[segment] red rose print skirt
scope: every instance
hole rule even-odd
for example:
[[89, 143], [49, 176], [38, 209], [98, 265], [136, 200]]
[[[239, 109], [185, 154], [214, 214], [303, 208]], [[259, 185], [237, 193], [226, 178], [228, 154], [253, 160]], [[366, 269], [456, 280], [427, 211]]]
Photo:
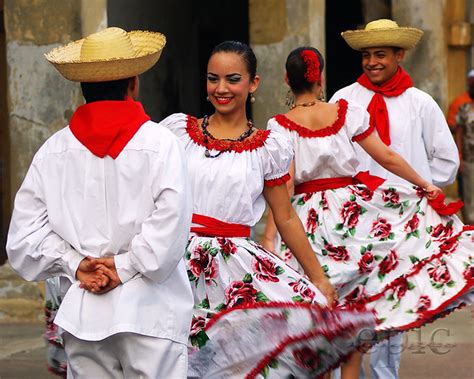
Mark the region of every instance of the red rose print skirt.
[[[339, 306], [348, 309], [370, 309], [375, 311], [378, 321], [376, 329], [381, 338], [389, 332], [396, 332], [418, 327], [448, 313], [458, 307], [471, 303], [474, 297], [474, 227], [464, 225], [456, 216], [441, 216], [429, 205], [423, 191], [415, 187], [397, 185], [397, 188], [388, 186], [372, 191], [361, 185], [352, 185], [344, 188], [297, 195], [292, 199], [293, 205], [303, 224], [312, 247], [331, 282], [335, 286], [339, 296]], [[286, 246], [281, 244], [281, 254], [286, 263], [298, 270], [298, 264]]]
[[194, 293], [195, 305], [189, 341], [189, 377], [223, 378], [283, 377], [290, 375], [298, 377], [316, 377], [339, 365], [358, 345], [361, 331], [374, 331], [375, 319], [373, 312], [343, 309], [332, 311], [318, 304], [325, 304], [325, 298], [314, 285], [279, 259], [248, 238], [217, 238], [192, 236], [187, 247], [186, 258], [188, 275]]

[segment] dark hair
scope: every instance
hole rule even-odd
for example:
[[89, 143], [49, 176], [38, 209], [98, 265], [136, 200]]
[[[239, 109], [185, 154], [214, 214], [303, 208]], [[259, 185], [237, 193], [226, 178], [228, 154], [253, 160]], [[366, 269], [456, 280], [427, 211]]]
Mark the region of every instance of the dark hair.
[[301, 52], [305, 50], [309, 50], [315, 52], [318, 58], [320, 67], [319, 68], [320, 72], [319, 73], [320, 75], [323, 70], [324, 66], [324, 60], [320, 52], [316, 49], [312, 47], [299, 47], [292, 51], [288, 56], [285, 65], [289, 83], [291, 89], [293, 93], [298, 94], [311, 91], [315, 83], [314, 82], [310, 82], [306, 79], [305, 74], [307, 70], [307, 65], [301, 53]]
[[242, 42], [236, 41], [225, 41], [215, 46], [211, 53], [211, 56], [217, 53], [224, 52], [235, 53], [239, 55], [242, 59], [245, 64], [251, 80], [255, 79], [257, 67], [257, 60], [255, 55], [252, 49], [246, 44]]
[[81, 87], [83, 95], [87, 103], [106, 100], [124, 100], [127, 95], [129, 84], [133, 78], [122, 79], [113, 81], [99, 82], [81, 82]]

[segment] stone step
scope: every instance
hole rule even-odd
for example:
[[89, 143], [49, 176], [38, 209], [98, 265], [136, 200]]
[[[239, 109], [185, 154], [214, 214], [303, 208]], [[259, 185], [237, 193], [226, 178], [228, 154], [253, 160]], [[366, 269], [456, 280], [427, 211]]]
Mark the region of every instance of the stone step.
[[44, 283], [36, 282], [28, 282], [24, 280], [15, 273], [7, 262], [0, 267], [0, 323], [23, 322], [43, 322], [44, 318]]

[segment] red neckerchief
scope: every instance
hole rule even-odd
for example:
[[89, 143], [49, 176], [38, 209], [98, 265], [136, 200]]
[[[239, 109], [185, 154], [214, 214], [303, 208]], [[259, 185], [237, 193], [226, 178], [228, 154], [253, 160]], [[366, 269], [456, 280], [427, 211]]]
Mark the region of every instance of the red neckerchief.
[[385, 144], [389, 146], [391, 142], [390, 137], [390, 132], [389, 117], [384, 97], [395, 97], [400, 95], [407, 89], [413, 86], [410, 76], [400, 67], [398, 67], [397, 71], [393, 77], [381, 86], [377, 86], [371, 83], [365, 73], [360, 76], [357, 80], [358, 83], [366, 88], [375, 92], [367, 108], [370, 115], [370, 125], [376, 128], [381, 139]]
[[69, 123], [69, 127], [74, 136], [90, 151], [95, 155], [102, 158], [108, 155], [115, 160], [121, 152], [142, 125], [151, 118], [145, 112], [140, 102], [127, 99], [123, 101], [99, 101], [86, 104], [79, 107], [74, 113]]

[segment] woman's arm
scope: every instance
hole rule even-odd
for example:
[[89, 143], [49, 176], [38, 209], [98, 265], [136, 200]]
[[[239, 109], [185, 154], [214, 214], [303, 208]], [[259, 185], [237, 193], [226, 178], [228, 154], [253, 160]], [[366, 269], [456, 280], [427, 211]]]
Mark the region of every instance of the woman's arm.
[[441, 190], [421, 177], [401, 156], [387, 146], [380, 140], [378, 136], [373, 133], [362, 140], [358, 141], [359, 145], [378, 163], [387, 170], [412, 183], [423, 188], [428, 192], [427, 197], [430, 199], [437, 197]]
[[332, 305], [337, 296], [335, 290], [329, 282], [315, 254], [310, 245], [301, 222], [290, 202], [286, 185], [282, 185], [275, 186], [266, 186], [263, 192], [267, 202], [271, 208], [276, 226], [287, 246], [289, 247], [308, 277], [318, 288], [327, 299], [328, 305]]
[[[279, 247], [275, 247], [275, 240], [277, 233], [277, 227], [273, 217], [273, 213], [270, 208], [268, 211], [264, 234], [261, 241], [262, 246], [269, 251], [276, 253], [278, 248]], [[290, 197], [293, 196], [294, 190], [294, 180], [293, 182], [294, 174], [294, 160], [291, 164], [289, 169], [290, 179], [286, 184], [287, 190]]]

